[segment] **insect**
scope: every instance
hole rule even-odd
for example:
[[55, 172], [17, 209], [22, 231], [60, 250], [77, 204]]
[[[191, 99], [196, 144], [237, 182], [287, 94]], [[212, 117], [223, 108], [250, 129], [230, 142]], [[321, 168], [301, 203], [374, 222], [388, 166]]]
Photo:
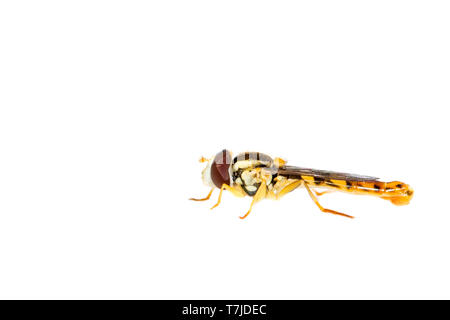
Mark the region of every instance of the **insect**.
[[[318, 201], [318, 197], [328, 192], [339, 191], [357, 194], [373, 195], [389, 201], [396, 205], [405, 205], [409, 203], [413, 195], [413, 191], [407, 184], [398, 181], [384, 182], [375, 177], [306, 168], [287, 165], [285, 160], [277, 157], [273, 159], [268, 155], [257, 152], [243, 152], [233, 158], [231, 152], [224, 149], [211, 159], [201, 158], [199, 162], [207, 162], [206, 166], [202, 172], [203, 183], [212, 188], [205, 198], [197, 199], [193, 198], [189, 200], [200, 201], [205, 201], [210, 198], [215, 188], [221, 189], [217, 202], [211, 209], [217, 207], [221, 202], [223, 190], [228, 190], [234, 195], [240, 197], [248, 196], [253, 197], [250, 207], [246, 214], [239, 218], [245, 219], [250, 213], [254, 204], [265, 198], [278, 200], [288, 193], [300, 187], [304, 187], [312, 199], [321, 211], [350, 218], [355, 217], [333, 210], [324, 208]], [[327, 188], [322, 192], [318, 192], [315, 188]]]

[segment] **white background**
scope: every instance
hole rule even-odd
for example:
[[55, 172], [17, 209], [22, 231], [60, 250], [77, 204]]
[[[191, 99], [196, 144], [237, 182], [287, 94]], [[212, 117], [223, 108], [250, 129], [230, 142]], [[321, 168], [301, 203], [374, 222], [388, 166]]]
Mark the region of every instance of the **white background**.
[[[262, 298], [450, 298], [450, 231], [448, 153], [450, 89], [450, 7], [447, 1], [225, 1], [13, 1], [0, 4], [0, 298], [135, 298], [139, 299], [186, 298]], [[251, 198], [240, 199], [225, 193], [221, 206], [210, 212], [218, 193], [207, 203], [189, 202], [188, 197], [206, 195], [209, 189], [201, 184], [199, 156], [212, 156], [225, 147], [237, 153], [248, 149], [286, 158], [293, 165], [379, 176], [387, 181], [401, 180], [415, 188], [415, 196], [409, 206], [398, 207], [376, 198], [335, 193], [321, 197], [323, 206], [357, 216], [352, 220], [320, 212], [302, 188], [280, 201], [261, 201], [245, 221], [237, 218], [247, 211]]]

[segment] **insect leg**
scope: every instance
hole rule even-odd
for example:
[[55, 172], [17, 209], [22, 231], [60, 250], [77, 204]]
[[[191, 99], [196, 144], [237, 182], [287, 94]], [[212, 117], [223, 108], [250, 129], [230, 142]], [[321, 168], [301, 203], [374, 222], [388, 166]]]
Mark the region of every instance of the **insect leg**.
[[315, 190], [313, 190], [316, 196], [320, 196], [325, 194], [334, 192], [334, 190], [327, 190], [320, 192], [319, 192]]
[[292, 191], [302, 185], [303, 182], [303, 180], [300, 180], [300, 179], [290, 183], [285, 186], [275, 195], [275, 199], [279, 199], [288, 193]]
[[214, 190], [214, 188], [212, 188], [209, 193], [205, 198], [198, 199], [194, 198], [190, 198], [189, 200], [198, 201], [204, 201], [209, 200], [209, 199], [211, 196]]
[[326, 212], [329, 213], [344, 216], [349, 218], [353, 218], [355, 217], [342, 213], [329, 209], [327, 209], [321, 206], [316, 197], [309, 187], [307, 183], [305, 183], [305, 186], [309, 194], [312, 199], [322, 212]]
[[245, 219], [250, 213], [254, 204], [259, 201], [263, 199], [266, 195], [267, 189], [265, 181], [263, 180], [257, 191], [253, 197], [250, 207], [248, 211], [245, 215], [240, 217], [240, 219]]
[[238, 197], [243, 197], [245, 196], [245, 192], [240, 188], [236, 186], [233, 186], [233, 187], [226, 184], [223, 184], [220, 190], [220, 191], [217, 203], [212, 207], [210, 208], [213, 209], [219, 205], [221, 201], [223, 190], [225, 189], [229, 191], [234, 195]]

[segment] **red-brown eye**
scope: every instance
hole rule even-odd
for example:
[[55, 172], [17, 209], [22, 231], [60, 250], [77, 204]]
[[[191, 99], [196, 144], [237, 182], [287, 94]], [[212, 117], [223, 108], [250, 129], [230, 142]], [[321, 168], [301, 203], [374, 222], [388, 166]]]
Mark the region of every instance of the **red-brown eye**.
[[229, 169], [231, 162], [231, 154], [228, 150], [224, 150], [216, 154], [211, 166], [211, 178], [214, 184], [217, 188], [221, 188], [223, 184], [230, 185], [230, 180]]

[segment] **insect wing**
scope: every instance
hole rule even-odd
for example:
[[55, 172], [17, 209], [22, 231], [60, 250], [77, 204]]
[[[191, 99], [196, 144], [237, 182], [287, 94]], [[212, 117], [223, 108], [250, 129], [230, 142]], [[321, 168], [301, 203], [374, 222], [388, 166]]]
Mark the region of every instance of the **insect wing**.
[[299, 167], [293, 166], [284, 166], [278, 169], [278, 175], [294, 178], [301, 178], [301, 176], [310, 176], [318, 178], [322, 178], [328, 180], [332, 179], [336, 180], [359, 181], [375, 181], [379, 179], [379, 178], [369, 176], [347, 173], [338, 172]]

